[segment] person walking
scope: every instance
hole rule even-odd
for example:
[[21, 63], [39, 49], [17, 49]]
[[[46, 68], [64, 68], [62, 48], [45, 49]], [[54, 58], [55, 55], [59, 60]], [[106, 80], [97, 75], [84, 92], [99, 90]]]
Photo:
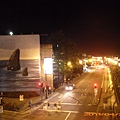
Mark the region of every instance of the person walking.
[[57, 109], [60, 110], [61, 108], [61, 102], [59, 100], [58, 103]]

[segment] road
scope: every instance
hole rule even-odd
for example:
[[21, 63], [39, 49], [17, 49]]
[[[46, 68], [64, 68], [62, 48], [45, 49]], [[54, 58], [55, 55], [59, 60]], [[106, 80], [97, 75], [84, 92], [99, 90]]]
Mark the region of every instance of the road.
[[[28, 112], [22, 113], [16, 114], [18, 113], [6, 114], [8, 113], [2, 115], [2, 120], [34, 120], [32, 119], [37, 120], [39, 119], [44, 120], [51, 120], [55, 119], [60, 120], [118, 120], [120, 119], [120, 115], [117, 108], [116, 98], [115, 97], [111, 79], [110, 72], [108, 67], [107, 66], [104, 70], [100, 69], [101, 70], [92, 70], [88, 73], [83, 74], [83, 75], [78, 77], [75, 81], [73, 81], [76, 86], [76, 88], [72, 91], [66, 91], [64, 90], [64, 86], [56, 92], [53, 95], [53, 96], [48, 99], [44, 101], [44, 103], [38, 106], [31, 109], [28, 115]], [[57, 104], [60, 103], [62, 107], [60, 110], [56, 110], [55, 108], [55, 104]], [[49, 104], [50, 105], [48, 109], [44, 109], [44, 105]], [[94, 87], [94, 83], [98, 84], [97, 85], [97, 91]]]

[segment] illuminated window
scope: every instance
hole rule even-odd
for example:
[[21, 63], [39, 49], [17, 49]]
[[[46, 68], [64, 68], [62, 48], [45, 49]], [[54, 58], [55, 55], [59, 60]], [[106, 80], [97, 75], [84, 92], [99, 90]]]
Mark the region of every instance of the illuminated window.
[[53, 74], [53, 62], [52, 58], [45, 58], [44, 61], [44, 73], [47, 74]]

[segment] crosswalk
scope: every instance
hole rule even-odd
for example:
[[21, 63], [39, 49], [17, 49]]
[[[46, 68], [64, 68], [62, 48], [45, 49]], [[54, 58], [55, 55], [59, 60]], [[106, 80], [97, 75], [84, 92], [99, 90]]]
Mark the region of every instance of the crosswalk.
[[[82, 104], [70, 103], [62, 103], [61, 102], [60, 107], [58, 110], [59, 105], [57, 103], [55, 107], [55, 102], [49, 102], [49, 107], [48, 105], [47, 107], [48, 103], [43, 104], [43, 106], [41, 106], [38, 110], [42, 111], [53, 112], [70, 113], [68, 112], [73, 113], [80, 113], [80, 107], [81, 109], [85, 106]], [[92, 107], [92, 104], [87, 104], [86, 106], [88, 107]]]
[[[68, 110], [70, 111], [66, 110], [54, 110], [48, 109], [45, 111], [52, 112], [59, 112], [70, 113], [68, 112], [75, 113], [79, 113], [79, 111], [74, 111]], [[40, 110], [44, 110], [42, 109], [37, 109]]]

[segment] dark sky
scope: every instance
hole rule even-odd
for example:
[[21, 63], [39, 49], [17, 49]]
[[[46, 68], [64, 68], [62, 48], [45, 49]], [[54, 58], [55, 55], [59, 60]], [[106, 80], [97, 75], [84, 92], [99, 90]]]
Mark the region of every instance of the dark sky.
[[27, 34], [31, 34], [32, 32], [36, 34], [50, 34], [54, 32], [59, 30], [63, 30], [63, 31], [67, 37], [74, 41], [78, 45], [80, 50], [83, 52], [87, 52], [88, 54], [99, 55], [114, 55], [120, 54], [120, 0], [37, 0], [32, 1], [28, 0], [3, 0], [0, 4], [0, 14], [1, 12], [0, 21], [0, 33], [1, 35], [6, 34], [8, 34], [10, 30], [15, 34], [21, 34], [19, 33]]

